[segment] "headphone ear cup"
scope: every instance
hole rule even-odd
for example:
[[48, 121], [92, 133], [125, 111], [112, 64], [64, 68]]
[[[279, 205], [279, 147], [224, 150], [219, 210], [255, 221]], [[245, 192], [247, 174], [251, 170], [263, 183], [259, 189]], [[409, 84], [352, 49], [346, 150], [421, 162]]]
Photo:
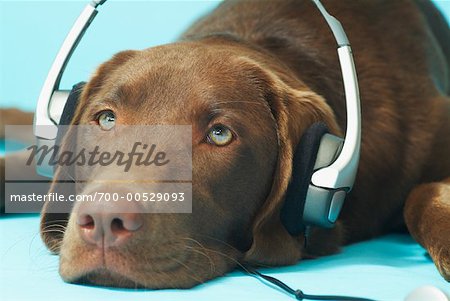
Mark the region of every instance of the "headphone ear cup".
[[294, 236], [301, 234], [305, 229], [306, 225], [312, 224], [322, 226], [330, 226], [329, 217], [329, 208], [324, 208], [329, 203], [329, 199], [333, 196], [333, 192], [311, 185], [311, 179], [314, 171], [332, 164], [341, 152], [344, 140], [341, 138], [328, 133], [328, 129], [324, 123], [315, 123], [305, 131], [296, 149], [293, 160], [293, 169], [291, 181], [286, 193], [286, 197], [280, 215], [281, 221], [289, 233]]
[[56, 138], [55, 145], [60, 145], [63, 138], [65, 134], [67, 129], [67, 125], [70, 125], [72, 121], [77, 107], [79, 102], [79, 99], [86, 82], [80, 82], [72, 87], [72, 89], [65, 104], [59, 123], [58, 133]]
[[[61, 146], [62, 140], [66, 133], [68, 129], [68, 125], [70, 125], [73, 119], [77, 106], [78, 106], [80, 97], [86, 82], [80, 82], [72, 87], [72, 89], [65, 104], [58, 126], [58, 130], [55, 142], [55, 146]], [[53, 174], [56, 173], [54, 169]], [[56, 165], [53, 167], [56, 168]]]
[[79, 99], [86, 82], [80, 82], [73, 86], [63, 110], [60, 120], [59, 125], [70, 125], [71, 122], [74, 116], [75, 111], [78, 105]]
[[299, 143], [296, 148], [293, 159], [292, 178], [287, 190], [284, 203], [280, 213], [280, 219], [287, 231], [294, 236], [301, 234], [305, 228], [303, 221], [303, 215], [306, 198], [312, 175], [314, 171], [317, 156], [321, 143], [322, 138], [328, 131], [327, 126], [323, 123], [313, 123], [305, 132], [302, 136]]
[[[341, 209], [344, 200], [346, 195], [346, 191], [330, 189], [318, 187], [309, 182], [308, 190], [304, 201], [302, 222], [306, 225], [312, 225], [327, 228], [333, 227]], [[344, 143], [344, 139], [331, 134], [325, 133], [321, 139], [320, 146], [318, 150], [312, 174], [319, 169], [329, 166], [336, 160], [340, 153]]]

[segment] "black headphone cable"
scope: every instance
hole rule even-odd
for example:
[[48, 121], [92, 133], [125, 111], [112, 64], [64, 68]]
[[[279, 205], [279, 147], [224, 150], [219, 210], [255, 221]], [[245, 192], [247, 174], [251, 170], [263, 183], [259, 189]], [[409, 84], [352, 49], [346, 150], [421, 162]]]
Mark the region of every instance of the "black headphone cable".
[[312, 295], [303, 293], [301, 290], [295, 290], [290, 287], [281, 281], [275, 278], [261, 273], [255, 269], [251, 267], [245, 266], [244, 271], [249, 274], [253, 276], [259, 277], [277, 286], [288, 293], [294, 296], [298, 300], [323, 300], [346, 301], [376, 301], [372, 299], [354, 297], [341, 296], [329, 295]]

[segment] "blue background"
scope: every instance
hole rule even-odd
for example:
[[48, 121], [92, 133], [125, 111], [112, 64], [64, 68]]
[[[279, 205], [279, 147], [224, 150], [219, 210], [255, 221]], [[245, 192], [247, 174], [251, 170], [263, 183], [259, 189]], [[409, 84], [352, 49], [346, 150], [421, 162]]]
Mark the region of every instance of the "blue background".
[[[261, 283], [256, 279], [237, 271], [189, 290], [133, 291], [64, 284], [57, 273], [58, 257], [50, 255], [39, 238], [39, 216], [33, 215], [0, 217], [0, 300], [49, 300], [53, 295], [56, 300], [264, 300], [293, 300], [290, 296]], [[401, 300], [415, 288], [429, 283], [449, 293], [450, 285], [440, 276], [431, 260], [425, 255], [425, 251], [408, 236], [391, 235], [346, 247], [343, 253], [310, 261], [303, 261], [293, 266], [263, 271], [309, 293], [326, 294], [342, 294], [371, 297], [380, 300]], [[66, 34], [86, 2], [80, 1], [0, 1], [0, 106], [7, 107], [13, 106], [32, 111], [50, 66]], [[166, 1], [109, 1], [101, 10], [73, 57], [63, 80], [63, 88], [70, 88], [72, 84], [88, 78], [97, 65], [111, 57], [116, 52], [127, 49], [141, 49], [175, 40], [191, 22], [217, 5], [218, 1]], [[449, 20], [450, 12], [450, 1], [435, 1]]]
[[[0, 0], [0, 106], [5, 107], [14, 106], [33, 111], [42, 85], [53, 60], [66, 34], [87, 1], [8, 1]], [[216, 6], [219, 1], [118, 1], [110, 0], [100, 8], [100, 12], [77, 49], [63, 79], [63, 88], [70, 88], [73, 84], [87, 79], [97, 66], [117, 52], [127, 49], [142, 49], [155, 45], [174, 41], [190, 23]], [[450, 0], [434, 1], [449, 18], [450, 14]]]

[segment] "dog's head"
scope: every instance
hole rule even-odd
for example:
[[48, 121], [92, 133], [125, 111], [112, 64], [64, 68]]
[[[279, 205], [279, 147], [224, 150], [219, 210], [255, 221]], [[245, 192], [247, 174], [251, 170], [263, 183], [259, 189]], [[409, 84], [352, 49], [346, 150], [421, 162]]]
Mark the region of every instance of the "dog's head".
[[[310, 90], [285, 66], [275, 58], [266, 53], [225, 38], [213, 37], [195, 41], [182, 42], [140, 51], [126, 51], [118, 54], [100, 67], [84, 88], [72, 124], [96, 124], [99, 112], [109, 110], [115, 113], [115, 124], [181, 124], [192, 125], [192, 214], [134, 214], [102, 221], [103, 231], [94, 231], [97, 221], [76, 205], [70, 215], [50, 213], [52, 204], [46, 203], [42, 215], [42, 237], [51, 250], [60, 254], [60, 273], [65, 280], [71, 282], [85, 281], [97, 284], [130, 287], [138, 286], [152, 288], [189, 287], [225, 273], [240, 263], [279, 265], [294, 263], [302, 257], [303, 237], [291, 237], [284, 228], [279, 216], [285, 193], [291, 179], [293, 153], [304, 130], [317, 121], [324, 121], [335, 134], [338, 130], [332, 111], [321, 97]], [[103, 191], [124, 189], [118, 185], [102, 187]], [[59, 183], [54, 183], [50, 191], [58, 191]], [[108, 236], [119, 238], [110, 242]]]

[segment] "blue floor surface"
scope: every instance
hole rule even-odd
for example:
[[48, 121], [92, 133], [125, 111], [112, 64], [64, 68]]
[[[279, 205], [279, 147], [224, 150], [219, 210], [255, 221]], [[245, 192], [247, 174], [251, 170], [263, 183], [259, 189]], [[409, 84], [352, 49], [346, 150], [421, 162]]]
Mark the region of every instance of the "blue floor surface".
[[[0, 216], [0, 301], [34, 300], [131, 300], [135, 301], [164, 300], [231, 300], [235, 301], [242, 300], [295, 300], [286, 294], [263, 283], [257, 279], [236, 271], [225, 276], [188, 290], [132, 290], [82, 286], [64, 283], [58, 275], [58, 256], [49, 254], [39, 237], [39, 217], [36, 215]], [[318, 294], [340, 294], [365, 297], [380, 300], [403, 300], [407, 294], [417, 287], [428, 284], [436, 286], [448, 294], [450, 290], [450, 284], [444, 281], [423, 249], [407, 235], [390, 235], [377, 239], [348, 246], [340, 254], [313, 260], [304, 261], [294, 266], [261, 270], [284, 281], [292, 287], [302, 289], [305, 293]]]

